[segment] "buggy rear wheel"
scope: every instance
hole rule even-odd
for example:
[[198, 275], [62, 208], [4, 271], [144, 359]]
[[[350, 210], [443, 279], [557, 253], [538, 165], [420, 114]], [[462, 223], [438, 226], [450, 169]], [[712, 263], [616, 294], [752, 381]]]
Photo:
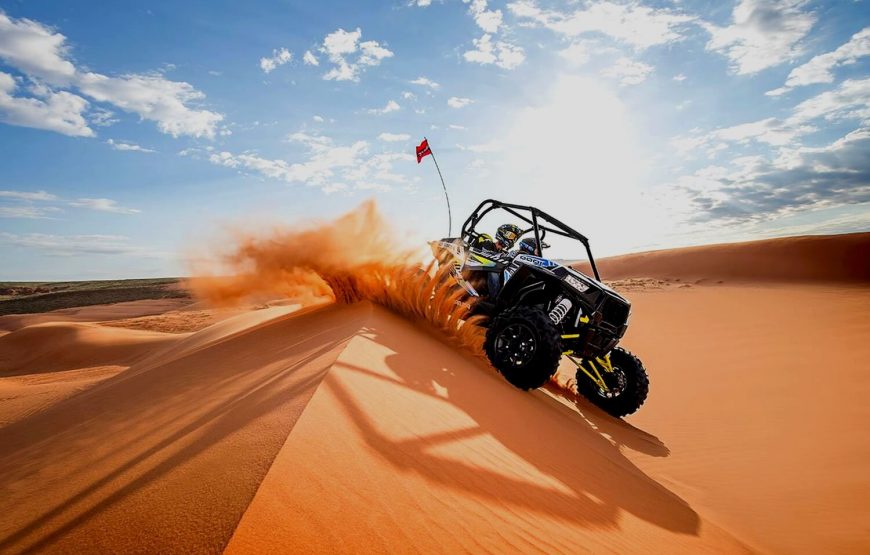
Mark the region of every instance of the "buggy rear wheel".
[[524, 390], [538, 388], [545, 384], [556, 371], [561, 356], [560, 333], [558, 329], [543, 309], [529, 306], [518, 306], [507, 310], [493, 320], [487, 331], [484, 347], [490, 362], [512, 385]]

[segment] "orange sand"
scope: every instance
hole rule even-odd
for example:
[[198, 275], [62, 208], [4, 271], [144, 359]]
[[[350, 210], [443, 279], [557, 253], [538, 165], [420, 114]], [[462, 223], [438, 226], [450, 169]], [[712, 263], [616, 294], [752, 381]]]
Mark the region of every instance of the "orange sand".
[[[788, 282], [763, 278], [737, 286], [737, 275], [703, 273], [726, 283], [721, 286], [632, 290], [633, 316], [625, 344], [645, 360], [652, 382], [648, 404], [625, 421], [614, 420], [555, 386], [527, 394], [511, 388], [479, 357], [455, 347], [425, 325], [370, 303], [255, 309], [192, 333], [165, 333], [41, 319], [0, 336], [0, 552], [408, 552], [717, 552], [849, 553], [870, 551], [868, 393], [870, 287], [857, 276], [849, 286], [826, 280]], [[646, 261], [634, 272], [612, 277], [646, 277]], [[686, 275], [678, 264], [666, 279]], [[668, 261], [680, 259], [675, 251], [661, 254]]]

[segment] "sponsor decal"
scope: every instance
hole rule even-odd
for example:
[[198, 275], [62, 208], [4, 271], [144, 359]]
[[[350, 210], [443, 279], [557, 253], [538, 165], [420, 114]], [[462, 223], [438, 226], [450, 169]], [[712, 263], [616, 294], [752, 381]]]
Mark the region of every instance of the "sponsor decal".
[[537, 267], [544, 268], [553, 268], [558, 266], [558, 264], [550, 260], [526, 254], [521, 254], [523, 255], [518, 255], [515, 259], [516, 261], [532, 265]]

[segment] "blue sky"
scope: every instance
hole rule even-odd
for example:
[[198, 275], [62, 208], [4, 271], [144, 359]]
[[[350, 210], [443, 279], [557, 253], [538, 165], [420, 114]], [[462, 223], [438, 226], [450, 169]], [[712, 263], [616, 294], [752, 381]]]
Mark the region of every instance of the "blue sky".
[[[181, 275], [227, 225], [249, 229], [332, 217], [374, 197], [402, 235], [414, 240], [445, 236], [447, 219], [436, 171], [428, 159], [418, 166], [412, 148], [427, 135], [450, 188], [456, 222], [485, 197], [534, 204], [587, 233], [597, 254], [796, 234], [870, 230], [870, 8], [866, 2], [782, 0], [696, 1], [405, 0], [376, 2], [150, 2], [134, 8], [130, 3], [0, 1], [0, 7], [0, 280], [77, 279]], [[553, 255], [571, 256], [564, 245], [555, 245]]]

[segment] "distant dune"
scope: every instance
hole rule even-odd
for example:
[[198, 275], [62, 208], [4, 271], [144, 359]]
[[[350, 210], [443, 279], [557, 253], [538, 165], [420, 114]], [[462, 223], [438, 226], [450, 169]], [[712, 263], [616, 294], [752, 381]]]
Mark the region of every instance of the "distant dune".
[[[696, 281], [701, 280], [732, 282], [758, 282], [762, 281], [870, 283], [870, 232], [839, 235], [790, 237], [739, 243], [730, 243], [636, 253], [596, 260], [599, 271], [605, 280], [613, 280], [644, 277], [666, 280]], [[589, 272], [588, 262], [577, 265], [583, 272]]]
[[[867, 468], [870, 377], [866, 370], [870, 354], [870, 293], [862, 260], [870, 233], [845, 236], [798, 238], [645, 253], [604, 261], [605, 277], [710, 280], [717, 286], [657, 287], [642, 279], [627, 293], [634, 309], [624, 345], [643, 359], [651, 377], [651, 395], [640, 411], [624, 420], [613, 419], [565, 389], [573, 370], [563, 364], [557, 381], [531, 394], [511, 388], [476, 352], [460, 349], [429, 325], [369, 301], [241, 310], [210, 325], [199, 309], [187, 312], [166, 301], [128, 303], [0, 319], [0, 445], [0, 552], [311, 553], [397, 552], [686, 553], [866, 553], [870, 548]], [[822, 261], [841, 270], [817, 270]]]
[[180, 299], [189, 300], [189, 294], [184, 290], [180, 278], [160, 278], [154, 279], [103, 280], [67, 282], [0, 282], [0, 315], [8, 315], [43, 312], [75, 307], [135, 301], [147, 299]]

